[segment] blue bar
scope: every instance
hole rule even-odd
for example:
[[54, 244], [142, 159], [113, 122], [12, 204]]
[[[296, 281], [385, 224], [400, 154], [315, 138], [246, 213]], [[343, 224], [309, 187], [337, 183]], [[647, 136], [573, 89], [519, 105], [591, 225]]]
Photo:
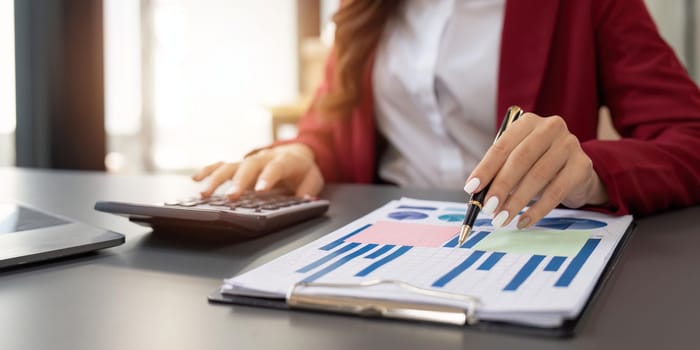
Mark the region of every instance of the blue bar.
[[329, 251], [345, 242], [345, 240], [355, 235], [371, 226], [371, 224], [368, 224], [364, 226], [328, 244], [319, 249]]
[[476, 221], [475, 219], [474, 227], [485, 226], [492, 226], [491, 219], [477, 219]]
[[502, 291], [515, 291], [532, 273], [539, 264], [544, 260], [545, 256], [543, 255], [533, 255], [507, 285], [505, 287]]
[[444, 243], [443, 247], [456, 247], [458, 243], [459, 237], [459, 235], [456, 235], [456, 236], [445, 244]]
[[366, 256], [364, 257], [368, 259], [373, 259], [378, 257], [382, 255], [396, 246], [394, 245], [385, 245], [381, 247], [381, 248]]
[[545, 267], [543, 271], [556, 271], [560, 268], [564, 261], [565, 261], [566, 257], [562, 256], [554, 256]]
[[438, 209], [434, 207], [426, 207], [414, 206], [402, 205], [397, 208], [399, 209], [411, 209], [422, 210], [433, 211]]
[[319, 266], [346, 252], [360, 245], [360, 243], [354, 242], [349, 244], [348, 244], [337, 250], [311, 263], [310, 264], [299, 269], [295, 272], [306, 273]]
[[367, 244], [359, 249], [347, 255], [336, 261], [332, 264], [305, 278], [303, 282], [312, 282], [321, 277], [331, 272], [340, 267], [351, 260], [375, 248], [378, 244]]
[[506, 253], [500, 252], [494, 252], [476, 269], [479, 270], [490, 270], [505, 254]]
[[450, 271], [446, 274], [441, 277], [432, 284], [433, 287], [443, 287], [452, 280], [467, 269], [477, 261], [485, 252], [477, 250], [473, 252], [465, 260]]
[[583, 265], [590, 256], [600, 242], [600, 239], [588, 239], [577, 255], [573, 258], [561, 276], [555, 284], [555, 287], [568, 287], [578, 272], [579, 272]]
[[408, 251], [413, 247], [411, 246], [402, 246], [391, 254], [374, 263], [357, 273], [355, 276], [361, 277], [365, 276], [384, 265], [390, 262], [399, 257]]
[[487, 236], [489, 232], [487, 231], [482, 231], [475, 234], [464, 243], [461, 247], [462, 248], [471, 248], [474, 246], [481, 240]]

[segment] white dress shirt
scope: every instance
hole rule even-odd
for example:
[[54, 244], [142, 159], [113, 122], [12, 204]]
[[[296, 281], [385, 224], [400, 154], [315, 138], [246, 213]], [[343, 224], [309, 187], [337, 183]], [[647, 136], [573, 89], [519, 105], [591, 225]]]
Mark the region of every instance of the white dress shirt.
[[403, 186], [445, 188], [463, 188], [466, 178], [491, 144], [495, 131], [496, 95], [498, 67], [504, 7], [504, 0], [407, 0], [387, 22], [379, 44], [373, 70], [373, 83], [375, 110], [378, 130], [387, 139], [387, 149], [380, 155], [379, 176], [384, 180]]

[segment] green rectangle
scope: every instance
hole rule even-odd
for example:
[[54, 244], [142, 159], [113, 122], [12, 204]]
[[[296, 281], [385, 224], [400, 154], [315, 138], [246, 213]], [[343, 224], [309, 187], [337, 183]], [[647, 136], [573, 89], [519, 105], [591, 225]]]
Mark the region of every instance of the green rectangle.
[[586, 230], [546, 230], [538, 229], [516, 230], [499, 229], [490, 233], [472, 248], [476, 250], [494, 251], [510, 253], [529, 254], [556, 256], [574, 256], [583, 246], [592, 233]]

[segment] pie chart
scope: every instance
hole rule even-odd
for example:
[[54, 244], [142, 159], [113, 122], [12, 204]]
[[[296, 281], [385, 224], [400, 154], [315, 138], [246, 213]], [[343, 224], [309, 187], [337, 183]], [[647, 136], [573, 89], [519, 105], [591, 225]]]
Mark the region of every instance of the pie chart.
[[570, 229], [577, 230], [595, 229], [607, 226], [605, 222], [595, 220], [587, 219], [576, 218], [558, 217], [553, 218], [544, 218], [535, 224], [535, 226], [545, 228], [563, 230]]
[[465, 215], [463, 214], [443, 214], [438, 217], [439, 220], [449, 222], [460, 222], [464, 220]]

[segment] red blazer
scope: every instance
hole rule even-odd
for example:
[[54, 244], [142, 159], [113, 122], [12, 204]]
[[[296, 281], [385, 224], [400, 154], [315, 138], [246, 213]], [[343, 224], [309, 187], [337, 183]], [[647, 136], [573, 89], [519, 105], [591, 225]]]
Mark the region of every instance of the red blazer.
[[[497, 112], [494, 122], [497, 126], [509, 105], [519, 105], [525, 109], [543, 116], [560, 115], [565, 119], [571, 132], [577, 136], [606, 187], [610, 199], [609, 204], [599, 209], [618, 214], [646, 214], [674, 207], [688, 206], [700, 202], [700, 92], [670, 48], [661, 38], [642, 0], [507, 0], [501, 47], [497, 97]], [[362, 100], [347, 119], [330, 123], [321, 122], [311, 108], [300, 121], [298, 137], [293, 141], [305, 143], [314, 151], [316, 159], [326, 181], [371, 183], [376, 177], [377, 147], [370, 65], [364, 81]], [[618, 141], [596, 141], [599, 109], [602, 105], [609, 108], [616, 128], [623, 138]], [[317, 96], [329, 90], [335, 63], [331, 60], [327, 63], [325, 80], [319, 88]]]

